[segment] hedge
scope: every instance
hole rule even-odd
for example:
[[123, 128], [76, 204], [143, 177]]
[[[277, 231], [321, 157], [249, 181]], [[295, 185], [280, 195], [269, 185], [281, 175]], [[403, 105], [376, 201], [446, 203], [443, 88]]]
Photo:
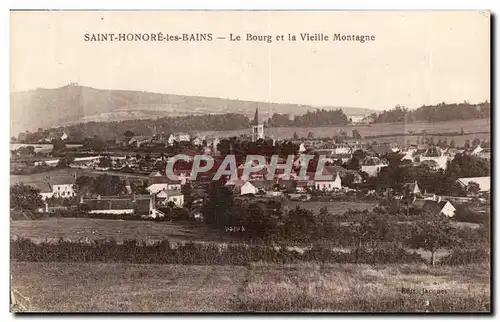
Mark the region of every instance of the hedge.
[[316, 262], [377, 264], [394, 263], [424, 263], [424, 259], [418, 253], [409, 253], [405, 250], [394, 245], [390, 247], [370, 249], [361, 248], [346, 252], [336, 251], [320, 246], [314, 246], [301, 253], [294, 250], [289, 250], [285, 247], [247, 244], [226, 244], [222, 245], [212, 244], [190, 243], [178, 245], [172, 245], [167, 239], [153, 244], [139, 243], [134, 240], [126, 240], [122, 245], [113, 240], [97, 240], [89, 243], [60, 240], [56, 243], [35, 243], [29, 239], [11, 240], [11, 259], [21, 261], [46, 262], [118, 262], [127, 263], [156, 264], [218, 265], [247, 265], [253, 262], [261, 261], [272, 263]]

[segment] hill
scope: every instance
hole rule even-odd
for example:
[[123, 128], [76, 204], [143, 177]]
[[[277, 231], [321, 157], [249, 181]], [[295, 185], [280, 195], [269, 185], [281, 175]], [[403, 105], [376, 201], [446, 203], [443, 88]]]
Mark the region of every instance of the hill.
[[[105, 90], [71, 84], [60, 88], [50, 89], [39, 88], [35, 90], [11, 93], [10, 116], [10, 134], [16, 137], [19, 132], [30, 131], [35, 131], [39, 128], [47, 128], [85, 122], [100, 122], [145, 119], [154, 119], [158, 117], [234, 113], [252, 117], [257, 107], [262, 119], [266, 119], [274, 113], [288, 113], [296, 115], [300, 115], [317, 108], [309, 105], [271, 103], [206, 97], [164, 94], [140, 91], [120, 90]], [[369, 114], [372, 110], [353, 108], [342, 108], [347, 115]], [[322, 107], [326, 109], [336, 109], [339, 107]]]

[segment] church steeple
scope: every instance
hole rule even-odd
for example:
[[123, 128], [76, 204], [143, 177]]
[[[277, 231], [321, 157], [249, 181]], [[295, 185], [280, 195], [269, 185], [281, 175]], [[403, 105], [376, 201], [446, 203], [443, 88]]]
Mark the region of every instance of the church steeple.
[[264, 139], [264, 128], [262, 124], [260, 124], [258, 114], [258, 108], [256, 108], [254, 119], [251, 123], [252, 127], [252, 141], [255, 142], [260, 139]]
[[259, 125], [259, 119], [258, 112], [258, 108], [256, 108], [256, 109], [253, 121], [252, 121], [251, 125]]

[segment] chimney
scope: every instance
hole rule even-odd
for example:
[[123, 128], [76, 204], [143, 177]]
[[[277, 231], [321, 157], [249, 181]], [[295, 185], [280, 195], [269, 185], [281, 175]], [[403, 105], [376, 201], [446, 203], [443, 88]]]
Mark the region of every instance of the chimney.
[[80, 196], [80, 204], [83, 204], [84, 198], [82, 193]]

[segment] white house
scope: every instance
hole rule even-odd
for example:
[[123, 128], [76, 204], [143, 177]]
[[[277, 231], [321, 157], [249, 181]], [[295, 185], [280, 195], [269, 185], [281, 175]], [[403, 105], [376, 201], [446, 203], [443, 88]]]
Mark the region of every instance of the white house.
[[64, 140], [63, 141], [68, 139], [68, 135], [63, 131], [63, 132], [60, 138], [62, 139], [60, 140]]
[[185, 133], [179, 133], [178, 136], [178, 141], [181, 142], [189, 142], [191, 140], [191, 136], [189, 134]]
[[170, 134], [167, 140], [168, 145], [173, 145], [176, 140], [176, 136], [174, 134]]
[[136, 195], [129, 197], [113, 196], [101, 198], [101, 195], [96, 198], [88, 199], [81, 198], [80, 203], [87, 205], [89, 209], [89, 213], [114, 214], [134, 214], [132, 213], [142, 214], [155, 217], [158, 215], [155, 206], [155, 200], [154, 195]]
[[203, 138], [197, 136], [197, 137], [194, 138], [192, 142], [193, 145], [197, 146], [201, 146], [203, 143]]
[[485, 177], [479, 177], [461, 178], [457, 179], [457, 181], [465, 190], [467, 189], [470, 182], [474, 182], [478, 184], [480, 189], [480, 192], [485, 192], [490, 191], [491, 179], [490, 175]]
[[449, 156], [440, 148], [436, 146], [431, 146], [421, 155], [420, 156], [420, 162], [428, 161], [428, 160], [436, 162], [437, 168], [440, 169], [446, 170], [447, 164], [449, 160]]
[[156, 194], [156, 200], [161, 204], [165, 205], [169, 203], [169, 202], [173, 202], [177, 207], [183, 207], [184, 203], [184, 195], [178, 190], [162, 190]]
[[367, 173], [370, 177], [376, 177], [383, 167], [387, 167], [388, 165], [380, 160], [380, 159], [376, 157], [371, 157], [373, 158], [366, 158], [362, 165], [360, 170]]
[[448, 201], [439, 201], [437, 205], [440, 210], [440, 212], [439, 213], [444, 215], [448, 217], [453, 217], [455, 216], [456, 208]]
[[52, 188], [53, 196], [57, 198], [70, 198], [76, 196], [76, 192], [74, 188], [75, 180], [76, 180], [75, 176], [66, 176], [60, 177], [49, 178], [48, 182]]
[[415, 183], [408, 183], [404, 185], [404, 186], [409, 194], [416, 195], [422, 194], [421, 193], [421, 191], [418, 185], [417, 181], [413, 182]]
[[326, 191], [332, 191], [337, 189], [340, 190], [342, 186], [341, 185], [341, 181], [340, 174], [338, 171], [334, 179], [332, 180], [314, 180], [314, 185], [317, 190]]
[[440, 214], [444, 215], [448, 217], [452, 217], [455, 215], [456, 209], [449, 201], [439, 201], [437, 202], [432, 200], [420, 199], [415, 198], [411, 206], [412, 208], [424, 210], [434, 212], [432, 213]]
[[166, 182], [162, 183], [155, 183], [150, 185], [145, 189], [151, 194], [155, 194], [161, 191], [166, 190], [176, 190], [180, 191], [181, 189], [181, 184], [177, 182], [173, 182], [169, 183], [170, 182]]
[[258, 189], [249, 181], [248, 181], [242, 185], [240, 189], [240, 195], [256, 194], [258, 193]]

